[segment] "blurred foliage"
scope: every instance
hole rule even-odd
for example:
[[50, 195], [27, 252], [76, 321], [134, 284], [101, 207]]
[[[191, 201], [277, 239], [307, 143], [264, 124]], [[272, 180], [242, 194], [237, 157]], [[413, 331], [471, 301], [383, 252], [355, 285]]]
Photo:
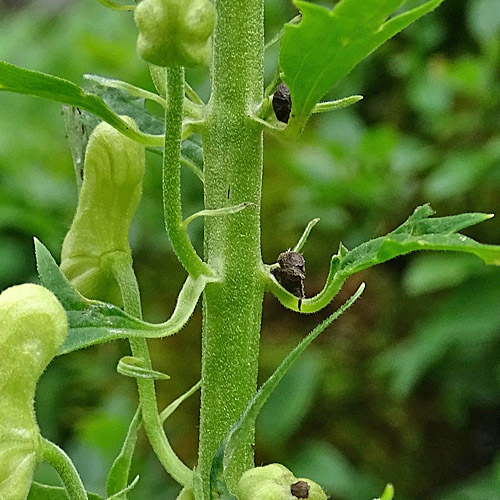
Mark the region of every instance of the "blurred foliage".
[[[333, 500], [372, 499], [388, 480], [395, 484], [397, 498], [439, 500], [500, 499], [500, 273], [470, 256], [447, 254], [413, 254], [370, 270], [348, 282], [333, 306], [314, 316], [300, 316], [283, 309], [272, 297], [265, 300], [261, 357], [261, 381], [265, 380], [288, 351], [364, 279], [368, 288], [361, 300], [318, 340], [287, 376], [265, 407], [258, 421], [257, 463], [282, 462], [295, 472], [324, 484]], [[288, 144], [266, 135], [262, 222], [263, 257], [273, 263], [280, 252], [294, 245], [310, 218], [321, 217], [304, 250], [307, 263], [306, 293], [310, 296], [321, 288], [331, 256], [341, 239], [348, 248], [393, 229], [419, 205], [429, 201], [441, 216], [469, 211], [500, 212], [500, 11], [497, 0], [451, 0], [386, 44], [331, 90], [332, 99], [360, 92], [366, 98], [351, 108], [312, 118], [301, 140]], [[32, 237], [37, 236], [56, 256], [76, 206], [76, 185], [59, 106], [39, 99], [0, 94], [0, 288], [35, 279]], [[135, 29], [131, 14], [110, 12], [93, 0], [37, 0], [20, 2], [0, 0], [0, 52], [3, 60], [82, 83], [82, 73], [94, 73], [153, 89], [146, 66], [135, 54]], [[103, 493], [104, 473], [113, 460], [136, 405], [134, 384], [115, 372], [116, 361], [128, 352], [123, 342], [116, 342], [56, 359], [41, 379], [37, 399], [37, 412], [43, 433], [65, 447], [78, 465], [88, 489]], [[130, 234], [147, 320], [159, 321], [170, 315], [184, 275], [172, 253], [162, 224], [159, 159], [150, 153], [143, 198]], [[200, 369], [200, 310], [177, 338], [151, 342], [154, 367], [171, 375], [171, 381], [158, 383], [160, 405], [164, 406], [197, 381]], [[133, 472], [142, 478], [130, 498], [174, 499], [177, 489], [160, 467], [142, 435]], [[192, 466], [196, 461], [198, 396], [193, 396], [165, 424], [175, 450]], [[266, 5], [266, 39], [270, 39], [296, 12], [289, 0], [267, 0]], [[183, 171], [183, 201], [186, 215], [202, 207], [202, 187], [192, 172]], [[499, 217], [470, 230], [468, 235], [486, 243], [499, 243]], [[208, 70], [196, 70], [188, 73], [189, 80], [205, 99], [209, 91]], [[266, 52], [266, 77], [269, 81], [277, 63], [277, 45]], [[198, 220], [190, 227], [196, 247], [202, 249], [202, 223]], [[38, 479], [55, 480], [49, 468], [39, 468]]]

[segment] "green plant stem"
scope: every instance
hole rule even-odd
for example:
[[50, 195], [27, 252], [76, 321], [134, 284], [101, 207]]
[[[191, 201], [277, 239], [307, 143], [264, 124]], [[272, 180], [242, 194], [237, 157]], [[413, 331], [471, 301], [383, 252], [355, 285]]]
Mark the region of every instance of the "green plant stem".
[[180, 182], [181, 144], [184, 95], [184, 69], [180, 67], [167, 68], [166, 74], [167, 82], [167, 99], [168, 105], [165, 112], [165, 121], [166, 125], [163, 164], [163, 200], [165, 223], [172, 246], [179, 260], [189, 274], [195, 278], [202, 274], [211, 275], [210, 269], [198, 256], [182, 224], [183, 220], [182, 216]]
[[[247, 0], [243, 2], [216, 0], [217, 22], [214, 38], [214, 52], [212, 74], [212, 94], [202, 135], [204, 149], [205, 209], [213, 210], [248, 202], [254, 205], [239, 213], [223, 217], [205, 218], [205, 257], [221, 281], [206, 284], [203, 305], [202, 379], [199, 458], [198, 469], [203, 482], [204, 496], [208, 498], [209, 475], [213, 457], [225, 435], [238, 418], [255, 392], [257, 375], [259, 340], [264, 285], [261, 272], [260, 229], [260, 214], [262, 167], [262, 127], [250, 119], [263, 97], [262, 59], [263, 55], [263, 0]], [[243, 471], [253, 466], [252, 435], [238, 451], [227, 476], [229, 486], [234, 487]]]
[[[158, 410], [154, 379], [136, 378], [138, 388], [143, 424], [148, 438], [155, 453], [165, 469], [181, 486], [190, 486], [192, 482], [193, 472], [180, 460], [172, 449], [164, 431], [162, 422]], [[141, 319], [142, 315], [139, 288], [131, 263], [118, 263], [114, 268], [114, 274], [119, 284], [123, 299], [125, 312]], [[152, 365], [146, 339], [138, 338], [130, 338], [129, 341], [133, 356], [142, 360], [144, 369], [152, 370]]]
[[71, 460], [63, 450], [53, 443], [43, 438], [41, 439], [41, 451], [43, 460], [51, 465], [56, 470], [62, 481], [67, 493], [69, 500], [88, 500], [88, 497], [85, 488], [77, 471]]

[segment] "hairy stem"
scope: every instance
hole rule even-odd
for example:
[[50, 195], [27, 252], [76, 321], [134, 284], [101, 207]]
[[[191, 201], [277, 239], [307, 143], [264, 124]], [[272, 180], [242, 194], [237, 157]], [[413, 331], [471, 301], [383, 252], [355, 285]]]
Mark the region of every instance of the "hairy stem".
[[[262, 129], [250, 117], [262, 100], [263, 90], [262, 64], [263, 50], [263, 0], [247, 0], [243, 2], [215, 0], [218, 18], [214, 38], [214, 53], [212, 77], [212, 93], [203, 132], [205, 187], [205, 209], [216, 210], [244, 203], [253, 204], [240, 213], [205, 219], [205, 257], [221, 281], [206, 284], [203, 305], [202, 379], [199, 462], [198, 467], [203, 483], [204, 494], [208, 499], [209, 475], [213, 457], [225, 435], [238, 418], [255, 392], [257, 375], [259, 339], [264, 286], [261, 272], [260, 227], [260, 212], [262, 169]], [[229, 486], [233, 488], [244, 470], [253, 466], [252, 435], [237, 452], [227, 477]]]
[[53, 443], [45, 439], [42, 439], [41, 444], [41, 449], [43, 460], [50, 464], [57, 472], [63, 483], [65, 489], [70, 500], [89, 500], [83, 484], [77, 471], [71, 460], [63, 450]]
[[189, 274], [195, 278], [202, 274], [211, 275], [211, 271], [197, 254], [182, 224], [183, 221], [181, 203], [180, 182], [181, 144], [184, 92], [184, 69], [179, 67], [173, 67], [166, 70], [167, 80], [167, 97], [168, 105], [165, 112], [165, 120], [166, 126], [163, 165], [163, 198], [165, 222], [168, 234], [174, 250], [179, 260]]
[[[143, 424], [148, 438], [155, 453], [167, 472], [182, 486], [191, 485], [193, 473], [177, 456], [172, 449], [164, 431], [162, 422], [158, 410], [154, 379], [136, 378], [138, 389]], [[116, 263], [113, 270], [119, 284], [124, 303], [124, 308], [126, 312], [139, 318], [142, 316], [139, 290], [135, 275], [130, 263]], [[144, 368], [151, 369], [152, 365], [146, 339], [140, 338], [130, 338], [129, 341], [133, 355], [143, 361]]]

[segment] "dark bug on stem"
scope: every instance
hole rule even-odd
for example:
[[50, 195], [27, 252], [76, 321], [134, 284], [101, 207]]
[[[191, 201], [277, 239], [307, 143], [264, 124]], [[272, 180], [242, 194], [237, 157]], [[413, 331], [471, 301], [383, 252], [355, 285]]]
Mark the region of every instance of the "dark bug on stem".
[[291, 111], [292, 105], [289, 87], [282, 83], [277, 88], [273, 96], [272, 103], [273, 109], [277, 119], [281, 122], [288, 123]]
[[304, 288], [304, 281], [306, 276], [305, 263], [305, 259], [301, 253], [288, 250], [288, 251], [281, 253], [278, 258], [278, 263], [280, 267], [276, 268], [271, 271], [276, 280], [288, 291], [299, 298], [298, 305], [299, 312], [301, 308], [302, 301], [305, 297]]
[[309, 484], [305, 481], [299, 481], [291, 485], [290, 489], [293, 496], [299, 499], [304, 499], [309, 497]]

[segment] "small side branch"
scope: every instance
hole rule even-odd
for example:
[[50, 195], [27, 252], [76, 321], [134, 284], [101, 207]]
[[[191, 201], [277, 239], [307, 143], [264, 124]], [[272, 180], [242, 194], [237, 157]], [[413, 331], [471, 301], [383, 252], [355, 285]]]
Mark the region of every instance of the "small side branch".
[[132, 4], [121, 4], [112, 0], [98, 0], [101, 4], [108, 8], [112, 10], [119, 11], [132, 11], [135, 9], [136, 5]]
[[167, 96], [168, 104], [165, 115], [166, 130], [163, 163], [163, 195], [164, 215], [166, 228], [174, 250], [179, 260], [190, 275], [196, 278], [201, 275], [212, 275], [212, 271], [207, 264], [202, 261], [196, 252], [183, 226], [181, 203], [180, 180], [181, 144], [184, 92], [184, 69], [180, 67], [167, 68]]
[[355, 95], [351, 96], [332, 101], [327, 101], [319, 103], [314, 107], [312, 113], [315, 114], [337, 110], [342, 109], [358, 102], [363, 99], [363, 95]]
[[185, 219], [182, 224], [183, 228], [186, 230], [190, 222], [194, 220], [199, 217], [220, 216], [224, 216], [237, 213], [241, 211], [250, 206], [256, 206], [250, 202], [245, 202], [238, 205], [216, 209], [211, 210], [209, 209], [203, 210], [195, 213]]
[[305, 244], [310, 233], [314, 226], [318, 223], [320, 219], [319, 218], [315, 218], [309, 222], [299, 240], [293, 249], [294, 252], [300, 252]]

